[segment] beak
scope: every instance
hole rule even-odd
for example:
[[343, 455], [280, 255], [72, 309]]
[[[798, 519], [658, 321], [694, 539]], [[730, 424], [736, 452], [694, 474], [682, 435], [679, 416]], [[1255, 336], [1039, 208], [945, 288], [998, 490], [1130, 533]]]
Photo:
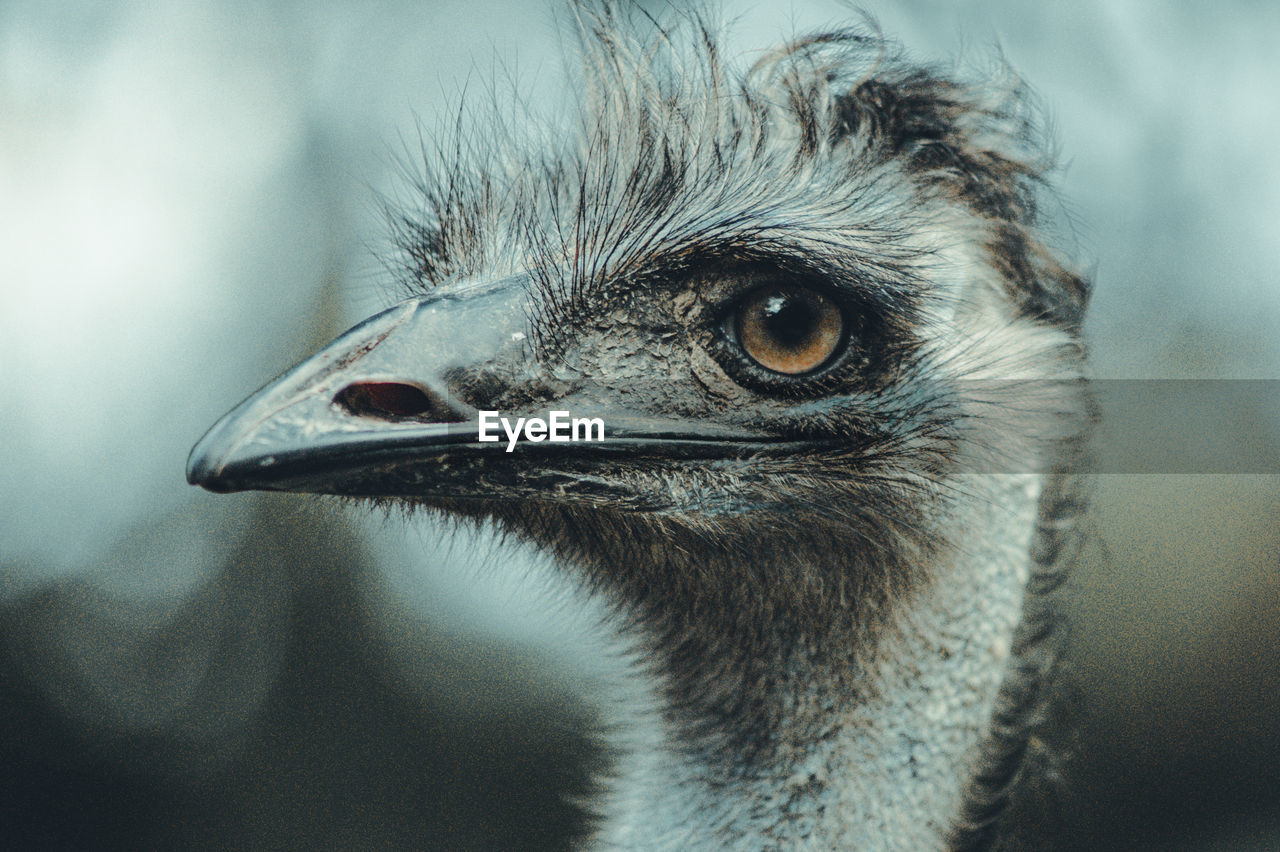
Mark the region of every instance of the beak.
[[[444, 377], [449, 370], [484, 362], [523, 340], [525, 278], [478, 283], [442, 294], [406, 300], [350, 329], [302, 363], [275, 379], [218, 421], [194, 447], [187, 463], [187, 482], [218, 493], [252, 489], [330, 493], [360, 493], [359, 471], [386, 473], [404, 459], [443, 456], [453, 446], [476, 441], [475, 409], [452, 396]], [[391, 493], [379, 486], [378, 494]]]
[[187, 464], [187, 481], [211, 491], [273, 490], [365, 496], [448, 497], [490, 496], [515, 490], [557, 493], [606, 490], [595, 470], [603, 459], [655, 455], [667, 460], [730, 457], [796, 449], [795, 443], [755, 430], [622, 412], [572, 412], [574, 416], [601, 417], [606, 428], [604, 441], [566, 444], [520, 442], [516, 453], [507, 453], [508, 439], [479, 441], [480, 411], [451, 391], [448, 377], [524, 351], [528, 278], [521, 276], [454, 288], [447, 292], [405, 301], [362, 322], [254, 394], [215, 424], [193, 449]]

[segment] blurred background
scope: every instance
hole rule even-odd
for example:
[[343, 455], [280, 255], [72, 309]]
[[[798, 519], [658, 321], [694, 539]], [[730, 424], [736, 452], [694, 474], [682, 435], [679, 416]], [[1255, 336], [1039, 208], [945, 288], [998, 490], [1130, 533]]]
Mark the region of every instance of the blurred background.
[[[183, 482], [186, 452], [217, 416], [319, 343], [390, 300], [376, 193], [403, 193], [394, 164], [468, 87], [483, 94], [495, 75], [554, 92], [563, 74], [553, 2], [77, 2], [9, 0], [0, 5], [0, 839], [4, 848], [564, 848], [580, 825], [571, 801], [600, 759], [589, 739], [591, 711], [580, 695], [601, 676], [593, 614], [524, 550], [301, 497], [201, 494]], [[996, 42], [1051, 108], [1062, 153], [1063, 233], [1097, 272], [1089, 335], [1100, 378], [1280, 379], [1280, 171], [1273, 162], [1280, 129], [1280, 4], [1251, 0], [1197, 6], [1123, 0], [1050, 4], [901, 0], [863, 4], [917, 58], [987, 60]], [[1280, 475], [1104, 475], [1096, 478], [1090, 543], [1068, 591], [1077, 705], [1068, 842], [1076, 849], [1280, 849]], [[836, 2], [728, 3], [733, 51], [745, 55], [850, 15]], [[1225, 444], [1277, 435], [1274, 399], [1257, 415], [1203, 427]]]

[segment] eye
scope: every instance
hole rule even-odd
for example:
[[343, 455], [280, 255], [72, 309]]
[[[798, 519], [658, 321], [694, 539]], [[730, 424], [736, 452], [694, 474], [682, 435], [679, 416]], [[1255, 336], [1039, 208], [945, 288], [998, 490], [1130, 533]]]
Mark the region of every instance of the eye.
[[799, 375], [811, 372], [827, 363], [845, 341], [845, 318], [842, 310], [833, 300], [817, 291], [803, 287], [769, 286], [754, 291], [739, 306], [731, 319], [738, 343], [750, 358], [766, 369], [786, 375]]

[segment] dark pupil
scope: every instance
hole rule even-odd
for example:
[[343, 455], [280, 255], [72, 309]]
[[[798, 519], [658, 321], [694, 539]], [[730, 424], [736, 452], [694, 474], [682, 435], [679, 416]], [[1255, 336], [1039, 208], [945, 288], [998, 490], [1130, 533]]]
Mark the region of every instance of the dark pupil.
[[762, 307], [762, 324], [772, 338], [785, 347], [796, 347], [807, 340], [813, 333], [816, 320], [812, 306], [805, 301], [786, 294], [777, 294], [768, 297]]

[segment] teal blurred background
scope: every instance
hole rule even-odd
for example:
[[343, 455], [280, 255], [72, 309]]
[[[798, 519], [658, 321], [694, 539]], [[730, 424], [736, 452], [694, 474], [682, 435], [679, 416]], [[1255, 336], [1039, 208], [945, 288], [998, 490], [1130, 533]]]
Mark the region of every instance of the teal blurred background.
[[[314, 346], [390, 300], [376, 193], [403, 194], [395, 162], [452, 108], [462, 87], [484, 98], [494, 77], [514, 80], [537, 100], [557, 91], [563, 68], [554, 4], [502, 2], [7, 2], [0, 6], [0, 808], [0, 844], [8, 848], [367, 847], [469, 849], [564, 848], [579, 824], [571, 802], [601, 758], [591, 745], [588, 693], [608, 672], [592, 611], [527, 551], [300, 497], [198, 494], [182, 477], [187, 450], [217, 416]], [[1280, 96], [1280, 5], [1252, 0], [1200, 6], [1121, 0], [1052, 4], [906, 0], [863, 4], [917, 58], [986, 64], [996, 43], [1050, 107], [1062, 156], [1062, 239], [1097, 270], [1089, 331], [1095, 374], [1105, 378], [1280, 378]], [[1076, 702], [1067, 845], [1081, 849], [1280, 849], [1280, 475], [1099, 475], [1087, 551], [1069, 589]], [[747, 57], [790, 36], [849, 18], [842, 3], [726, 4], [735, 52]], [[1218, 440], [1256, 440], [1230, 432], [1249, 418], [1223, 419]]]

